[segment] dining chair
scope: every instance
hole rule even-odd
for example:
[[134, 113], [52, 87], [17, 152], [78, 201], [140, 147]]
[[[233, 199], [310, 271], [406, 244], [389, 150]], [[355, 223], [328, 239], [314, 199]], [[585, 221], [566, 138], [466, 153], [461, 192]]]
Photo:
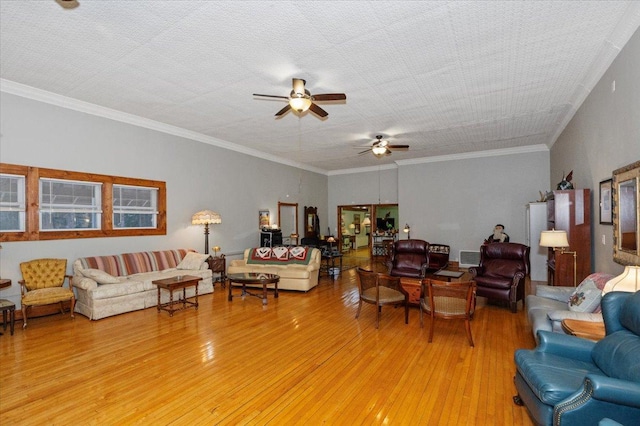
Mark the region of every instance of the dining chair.
[[408, 324], [408, 294], [400, 284], [400, 278], [359, 268], [357, 271], [358, 279], [359, 301], [356, 317], [358, 320], [363, 302], [373, 304], [377, 307], [376, 318], [376, 330], [378, 327], [383, 305], [404, 305], [405, 311], [405, 324]]
[[423, 283], [420, 302], [420, 319], [421, 327], [423, 327], [423, 316], [426, 312], [430, 317], [430, 328], [428, 341], [432, 343], [435, 324], [435, 318], [448, 319], [463, 319], [465, 323], [465, 327], [467, 336], [470, 346], [474, 347], [470, 323], [475, 307], [475, 297], [476, 285], [474, 281], [451, 282], [442, 281], [431, 279], [424, 279]]

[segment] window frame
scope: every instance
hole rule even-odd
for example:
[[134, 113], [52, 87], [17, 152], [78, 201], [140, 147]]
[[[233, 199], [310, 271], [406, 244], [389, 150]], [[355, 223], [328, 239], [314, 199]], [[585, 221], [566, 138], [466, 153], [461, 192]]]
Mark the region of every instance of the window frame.
[[[94, 238], [124, 236], [145, 236], [166, 235], [166, 182], [153, 180], [87, 173], [10, 164], [0, 162], [0, 173], [25, 176], [26, 205], [25, 218], [25, 232], [4, 232], [0, 234], [0, 242], [49, 240], [83, 238]], [[101, 224], [101, 229], [93, 230], [70, 229], [66, 230], [39, 230], [39, 223], [40, 212], [39, 205], [39, 192], [40, 178], [44, 178], [102, 183], [101, 196], [102, 211]], [[113, 228], [113, 185], [139, 186], [149, 188], [157, 188], [157, 216], [155, 228]]]
[[[112, 194], [120, 187], [122, 195], [122, 189], [128, 189], [148, 190], [153, 195], [152, 200], [152, 206], [149, 208], [140, 207], [134, 208], [127, 208], [121, 205], [117, 209], [114, 204], [114, 200], [112, 197], [112, 209], [113, 207], [112, 216], [113, 214], [112, 220], [114, 223], [114, 229], [120, 230], [123, 229], [154, 229], [157, 227], [158, 215], [158, 198], [159, 192], [157, 187], [147, 187], [136, 185], [113, 184], [112, 189]], [[153, 219], [154, 227], [120, 227], [115, 224], [115, 214], [133, 214], [146, 215], [153, 214]]]
[[9, 211], [14, 211], [18, 212], [19, 218], [19, 224], [21, 225], [21, 229], [13, 230], [0, 230], [2, 232], [22, 233], [26, 231], [26, 208], [27, 204], [26, 187], [26, 176], [21, 173], [10, 173], [3, 171], [2, 172], [0, 177], [4, 176], [11, 179], [12, 178], [18, 179], [18, 198], [17, 207], [13, 208], [9, 206]]

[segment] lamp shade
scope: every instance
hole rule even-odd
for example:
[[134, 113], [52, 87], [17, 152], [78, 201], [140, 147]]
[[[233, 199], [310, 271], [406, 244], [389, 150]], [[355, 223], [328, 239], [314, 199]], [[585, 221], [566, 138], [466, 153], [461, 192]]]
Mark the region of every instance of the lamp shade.
[[550, 230], [546, 231], [542, 231], [540, 238], [540, 246], [545, 247], [550, 247], [554, 248], [561, 247], [568, 247], [569, 245], [566, 231], [562, 230]]
[[219, 213], [209, 210], [204, 210], [196, 213], [192, 216], [192, 225], [218, 224], [222, 223], [221, 222], [221, 217]]
[[640, 266], [626, 266], [622, 274], [613, 278], [606, 283], [602, 293], [603, 295], [611, 291], [635, 292], [640, 290]]
[[365, 217], [362, 223], [362, 225], [366, 226], [371, 225], [371, 221], [369, 217]]

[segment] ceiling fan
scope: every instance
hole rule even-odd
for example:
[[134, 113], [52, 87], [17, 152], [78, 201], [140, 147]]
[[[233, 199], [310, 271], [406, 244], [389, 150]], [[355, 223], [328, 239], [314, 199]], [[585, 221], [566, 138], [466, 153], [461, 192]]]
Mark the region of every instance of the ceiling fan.
[[358, 153], [360, 155], [368, 152], [372, 152], [375, 156], [380, 157], [391, 154], [393, 150], [407, 150], [409, 147], [409, 145], [392, 145], [386, 140], [382, 140], [383, 136], [378, 134], [376, 137], [377, 140], [373, 142], [372, 146], [365, 150]]
[[313, 95], [305, 88], [306, 81], [302, 79], [292, 78], [292, 85], [293, 87], [288, 97], [284, 96], [257, 94], [254, 93], [253, 96], [265, 97], [270, 98], [283, 99], [288, 101], [288, 105], [283, 108], [274, 115], [280, 117], [292, 109], [299, 113], [309, 110], [321, 117], [325, 117], [329, 114], [314, 102], [346, 100], [346, 95], [342, 93], [321, 94]]

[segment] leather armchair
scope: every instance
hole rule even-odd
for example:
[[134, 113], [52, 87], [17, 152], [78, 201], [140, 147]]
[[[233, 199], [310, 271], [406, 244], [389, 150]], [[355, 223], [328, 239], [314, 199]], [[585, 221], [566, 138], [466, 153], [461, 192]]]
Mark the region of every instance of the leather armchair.
[[393, 248], [390, 259], [386, 263], [389, 275], [399, 277], [420, 278], [424, 278], [428, 264], [428, 257], [429, 243], [425, 241], [416, 239], [410, 239], [397, 241], [393, 244]]
[[606, 332], [606, 337], [598, 343], [572, 336], [546, 331], [538, 331], [539, 345], [533, 350], [519, 350], [515, 352], [516, 375], [514, 379], [518, 394], [513, 400], [520, 405], [525, 405], [534, 423], [538, 425], [596, 425], [600, 419], [607, 418], [623, 424], [636, 424], [640, 418], [640, 362], [638, 358], [640, 351], [640, 292], [610, 292], [604, 296], [601, 303]]
[[529, 273], [530, 268], [529, 247], [525, 245], [516, 243], [491, 243], [480, 246], [480, 265], [468, 269], [477, 285], [477, 295], [491, 299], [507, 301], [513, 313], [517, 313], [517, 302], [522, 299], [524, 307], [525, 278]]

